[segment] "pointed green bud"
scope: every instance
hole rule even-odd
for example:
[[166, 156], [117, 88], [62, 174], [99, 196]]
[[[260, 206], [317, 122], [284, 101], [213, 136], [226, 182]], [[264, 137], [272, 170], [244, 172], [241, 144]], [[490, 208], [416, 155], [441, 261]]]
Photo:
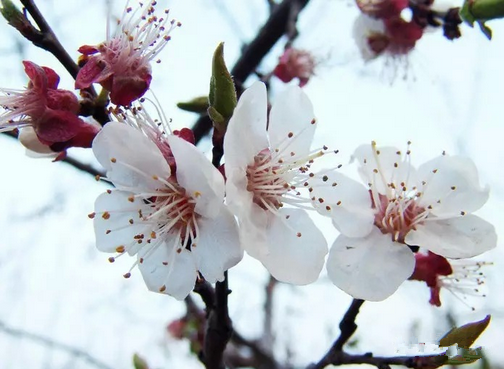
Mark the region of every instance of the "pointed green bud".
[[460, 17], [472, 27], [476, 21], [482, 31], [489, 40], [492, 36], [492, 31], [485, 23], [485, 22], [493, 19], [504, 18], [504, 0], [465, 0], [465, 1], [460, 11]]
[[141, 357], [137, 354], [135, 353], [133, 357], [133, 361], [134, 369], [149, 369], [149, 367], [146, 361]]
[[0, 11], [3, 17], [7, 20], [9, 24], [18, 29], [26, 23], [27, 21], [26, 17], [23, 14], [10, 0], [1, 0], [1, 6]]
[[224, 48], [224, 43], [220, 43], [214, 53], [212, 67], [212, 74], [210, 84], [209, 103], [208, 114], [214, 123], [214, 127], [222, 133], [226, 130], [227, 124], [232, 115], [237, 103], [237, 99], [236, 92], [233, 80], [225, 64], [223, 52]]
[[477, 322], [469, 323], [458, 328], [454, 328], [448, 332], [445, 336], [440, 339], [439, 346], [444, 347], [448, 347], [457, 344], [459, 348], [470, 349], [470, 347], [487, 327], [490, 321], [490, 315], [488, 315], [482, 320]]
[[197, 97], [189, 101], [185, 102], [181, 102], [177, 103], [177, 107], [185, 111], [197, 113], [201, 114], [206, 113], [208, 108], [209, 108], [209, 104], [208, 97], [206, 96], [200, 96], [202, 97]]

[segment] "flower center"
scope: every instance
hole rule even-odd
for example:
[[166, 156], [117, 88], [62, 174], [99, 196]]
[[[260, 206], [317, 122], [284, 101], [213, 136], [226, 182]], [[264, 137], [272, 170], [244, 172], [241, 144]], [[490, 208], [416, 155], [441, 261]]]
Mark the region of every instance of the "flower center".
[[375, 215], [375, 225], [385, 234], [391, 234], [394, 241], [404, 243], [404, 239], [407, 233], [411, 230], [424, 219], [425, 209], [417, 205], [414, 198], [398, 196], [390, 199], [386, 196], [378, 193], [378, 200], [379, 204], [375, 204], [376, 200], [371, 193], [373, 208], [379, 209]]
[[152, 239], [169, 234], [177, 236], [178, 240], [176, 244], [180, 243], [182, 249], [190, 246], [190, 242], [196, 238], [197, 234], [197, 215], [195, 212], [195, 202], [193, 198], [186, 195], [186, 190], [175, 184], [169, 182], [165, 182], [171, 185], [159, 190], [159, 194], [150, 197], [144, 200], [145, 204], [150, 205], [151, 212], [147, 214], [141, 214], [142, 218], [145, 222], [153, 222], [158, 233], [150, 235]]
[[260, 152], [254, 158], [254, 163], [248, 166], [246, 171], [247, 181], [247, 190], [253, 193], [253, 202], [265, 210], [273, 208], [277, 209], [282, 206], [281, 197], [291, 189], [288, 182], [284, 177], [284, 171], [281, 167], [281, 163], [273, 163], [271, 153], [269, 149], [265, 149]]

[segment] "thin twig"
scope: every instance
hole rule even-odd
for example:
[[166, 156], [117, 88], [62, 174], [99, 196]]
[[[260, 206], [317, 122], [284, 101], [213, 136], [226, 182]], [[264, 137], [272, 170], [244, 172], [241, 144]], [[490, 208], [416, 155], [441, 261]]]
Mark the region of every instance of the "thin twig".
[[0, 320], [0, 331], [1, 331], [11, 336], [19, 338], [23, 338], [51, 348], [58, 349], [86, 362], [89, 364], [101, 369], [113, 369], [112, 367], [102, 362], [83, 350], [77, 348], [54, 340], [50, 338], [20, 329], [11, 327]]
[[273, 303], [274, 289], [278, 282], [272, 275], [270, 278], [266, 286], [265, 291], [264, 314], [263, 334], [262, 341], [262, 345], [268, 352], [272, 353], [272, 347], [274, 342], [273, 323]]
[[[33, 0], [21, 0], [21, 2], [38, 26], [40, 31], [34, 29], [30, 39], [25, 33], [24, 35], [37, 46], [53, 54], [67, 70], [74, 79], [75, 79], [79, 70], [78, 66], [64, 48], [43, 16], [35, 4]], [[95, 92], [93, 96], [97, 96]]]
[[[76, 169], [89, 174], [93, 176], [94, 178], [101, 177], [105, 176], [105, 173], [95, 168], [91, 165], [85, 164], [74, 158], [70, 157], [65, 157], [60, 161], [67, 164], [71, 166]], [[13, 131], [9, 131], [5, 132], [1, 132], [7, 137], [9, 137], [17, 139], [17, 134]]]
[[343, 346], [350, 338], [353, 335], [357, 328], [355, 321], [361, 307], [365, 300], [354, 299], [341, 321], [339, 325], [340, 331], [340, 335], [326, 354], [319, 362], [309, 369], [319, 369], [324, 368], [329, 365], [333, 363], [342, 353]]

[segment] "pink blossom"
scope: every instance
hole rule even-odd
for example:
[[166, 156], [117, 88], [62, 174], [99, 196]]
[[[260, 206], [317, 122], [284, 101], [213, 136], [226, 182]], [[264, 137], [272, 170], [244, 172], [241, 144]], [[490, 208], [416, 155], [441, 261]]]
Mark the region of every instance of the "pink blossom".
[[312, 55], [308, 51], [291, 48], [287, 48], [284, 52], [273, 72], [273, 74], [283, 82], [287, 83], [296, 78], [299, 78], [299, 86], [302, 87], [308, 83], [310, 77], [314, 75], [315, 61]]
[[429, 251], [428, 253], [419, 252], [415, 254], [415, 269], [409, 280], [424, 281], [430, 290], [430, 297], [429, 304], [436, 306], [441, 306], [441, 300], [440, 293], [443, 288], [449, 291], [457, 297], [460, 295], [464, 298], [468, 295], [478, 295], [482, 284], [484, 284], [484, 274], [480, 271], [481, 267], [489, 263], [474, 261], [448, 260], [442, 256], [433, 253]]
[[6, 111], [0, 115], [0, 131], [6, 131], [20, 128], [32, 127], [39, 144], [32, 139], [23, 142], [32, 142], [33, 146], [26, 147], [38, 152], [41, 151], [36, 147], [41, 145], [51, 151], [62, 151], [70, 147], [90, 147], [93, 139], [100, 129], [95, 125], [86, 123], [78, 117], [80, 106], [77, 97], [70, 91], [58, 89], [59, 77], [51, 68], [41, 67], [32, 62], [24, 61], [25, 71], [30, 80], [26, 90], [17, 90], [1, 89], [5, 96], [0, 97], [0, 104]]
[[144, 7], [140, 15], [136, 17], [138, 9], [133, 13], [131, 7], [126, 7], [122, 19], [118, 22], [119, 26], [117, 33], [112, 37], [107, 37], [106, 41], [96, 46], [86, 45], [80, 47], [78, 51], [83, 54], [86, 63], [79, 72], [74, 86], [79, 89], [87, 88], [94, 83], [99, 83], [110, 92], [111, 101], [115, 104], [125, 106], [144, 95], [149, 88], [152, 78], [152, 72], [150, 63], [165, 46], [170, 39], [169, 33], [181, 23], [167, 20], [168, 10], [164, 11], [164, 17], [156, 17], [155, 12], [155, 1], [153, 1]]

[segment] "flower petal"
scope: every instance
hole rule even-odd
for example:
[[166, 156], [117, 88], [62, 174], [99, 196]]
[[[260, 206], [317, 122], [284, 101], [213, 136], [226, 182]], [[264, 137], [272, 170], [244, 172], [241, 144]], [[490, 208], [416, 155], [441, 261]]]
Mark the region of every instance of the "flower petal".
[[373, 147], [373, 145], [366, 144], [358, 147], [353, 154], [352, 159], [357, 159], [359, 163], [359, 173], [364, 182], [372, 185], [372, 189], [377, 190], [380, 194], [387, 195], [391, 190], [389, 184], [393, 184], [398, 189], [406, 188], [408, 190], [412, 190], [417, 187], [418, 181], [415, 168], [410, 163], [408, 159], [408, 154], [404, 155], [401, 151], [394, 147]]
[[25, 148], [34, 153], [29, 153], [28, 156], [50, 157], [56, 157], [59, 153], [52, 151], [50, 147], [40, 142], [32, 126], [28, 126], [19, 129], [18, 139]]
[[238, 167], [245, 168], [254, 162], [254, 157], [261, 151], [269, 147], [266, 131], [267, 121], [267, 94], [265, 85], [261, 82], [256, 82], [242, 94], [235, 109], [232, 117], [229, 122], [224, 140], [225, 169]]
[[223, 280], [225, 271], [234, 266], [243, 258], [243, 251], [241, 248], [236, 220], [227, 207], [222, 204], [220, 207], [219, 215], [213, 219], [207, 218], [202, 218], [198, 223], [198, 229], [199, 233], [196, 242], [193, 242], [191, 249], [197, 263], [198, 269], [206, 280], [212, 283]]
[[370, 194], [362, 184], [336, 171], [332, 171], [320, 176], [316, 176], [309, 181], [313, 205], [320, 214], [331, 217], [334, 225], [340, 232], [349, 237], [363, 237], [370, 233], [374, 226], [374, 212], [372, 205]]
[[81, 89], [86, 88], [90, 86], [94, 83], [98, 83], [108, 78], [112, 75], [112, 70], [107, 64], [104, 60], [102, 56], [93, 56], [88, 59], [86, 64], [80, 69], [76, 78], [75, 87], [77, 89]]
[[268, 248], [269, 254], [262, 256], [260, 260], [272, 275], [274, 277], [280, 281], [300, 285], [305, 285], [316, 281], [324, 264], [325, 257], [327, 253], [327, 242], [321, 232], [316, 226], [312, 220], [304, 210], [294, 209], [284, 209], [280, 210], [281, 216], [273, 217], [269, 228], [267, 232]]
[[176, 175], [178, 183], [186, 190], [188, 194], [196, 200], [195, 211], [199, 214], [206, 217], [214, 217], [218, 214], [224, 199], [224, 194], [225, 188], [223, 176], [212, 164], [195, 146], [176, 136], [168, 136], [168, 141], [177, 165], [177, 170]]
[[292, 157], [300, 156], [306, 157], [309, 152], [315, 131], [315, 118], [311, 102], [299, 86], [289, 86], [285, 91], [278, 95], [272, 107], [269, 117], [269, 122], [268, 131], [271, 148], [280, 152], [284, 152], [285, 156]]
[[191, 291], [194, 287], [197, 276], [197, 271], [195, 261], [191, 252], [185, 249], [179, 249], [180, 253], [175, 250], [177, 249], [172, 242], [169, 243], [165, 242], [157, 245], [153, 250], [142, 249], [138, 254], [139, 262], [138, 266], [144, 280], [149, 290], [168, 294], [179, 300], [183, 300]]
[[383, 235], [378, 229], [374, 229], [366, 238], [350, 238], [340, 234], [331, 248], [327, 262], [328, 276], [335, 285], [355, 298], [373, 301], [381, 301], [393, 294], [397, 289], [413, 272], [415, 264], [414, 255], [407, 246], [393, 242], [389, 235]]
[[438, 216], [460, 216], [461, 212], [468, 213], [478, 210], [488, 200], [489, 194], [489, 188], [482, 188], [479, 184], [477, 168], [472, 161], [468, 158], [457, 156], [442, 155], [426, 163], [419, 167], [418, 172], [419, 178], [426, 183], [423, 187], [423, 193], [419, 200], [419, 205], [425, 208], [432, 207], [431, 212]]
[[433, 219], [420, 224], [406, 235], [405, 242], [410, 245], [421, 246], [439, 255], [451, 258], [468, 258], [478, 255], [495, 247], [497, 243], [497, 237], [494, 226], [486, 221], [475, 215], [467, 215], [462, 217], [439, 220]]
[[136, 253], [141, 246], [134, 237], [143, 234], [150, 234], [152, 226], [141, 221], [139, 214], [139, 210], [147, 212], [139, 199], [135, 199], [134, 202], [129, 201], [132, 193], [116, 190], [109, 193], [103, 193], [95, 200], [95, 207], [94, 226], [96, 238], [96, 245], [99, 250], [105, 252], [117, 252], [118, 248], [123, 247], [130, 255]]
[[171, 172], [168, 164], [155, 144], [139, 131], [134, 128], [123, 123], [110, 122], [99, 132], [93, 142], [93, 152], [97, 159], [107, 172], [107, 176], [118, 188], [139, 189], [143, 191], [149, 189], [154, 190], [162, 187], [155, 176], [165, 179], [169, 178]]

